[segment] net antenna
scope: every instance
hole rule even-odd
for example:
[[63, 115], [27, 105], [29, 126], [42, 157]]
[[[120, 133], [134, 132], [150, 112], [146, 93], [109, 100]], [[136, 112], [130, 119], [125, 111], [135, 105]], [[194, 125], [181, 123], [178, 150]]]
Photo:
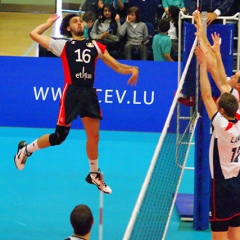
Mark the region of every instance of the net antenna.
[[199, 4], [199, 0], [197, 0], [197, 9], [195, 10], [199, 11], [200, 9]]
[[99, 240], [103, 240], [103, 213], [104, 197], [103, 189], [104, 187], [103, 183], [104, 181], [104, 174], [102, 171], [101, 175], [101, 179], [100, 179], [102, 183], [100, 187], [101, 188], [100, 192], [99, 203]]
[[84, 0], [83, 3], [82, 2], [79, 6], [79, 15], [82, 16], [84, 11], [82, 11], [83, 8], [87, 0]]
[[[184, 169], [186, 161], [189, 151], [189, 146], [192, 141], [193, 134], [199, 117], [198, 113], [193, 114], [189, 124], [184, 133], [180, 136], [180, 140], [183, 141], [187, 139], [188, 143], [187, 147], [184, 151], [185, 158], [180, 161], [183, 161], [176, 166], [176, 162], [172, 162], [175, 167], [177, 173], [180, 177], [174, 180], [173, 188], [167, 190], [169, 191], [164, 197], [166, 202], [170, 194], [170, 204], [169, 209], [166, 210], [164, 214], [161, 213], [156, 207], [155, 203], [152, 202], [148, 205], [154, 205], [155, 210], [147, 214], [150, 216], [150, 220], [146, 219], [148, 215], [143, 213], [144, 211], [143, 200], [146, 206], [148, 199], [147, 195], [149, 191], [150, 192], [153, 176], [157, 172], [158, 176], [162, 173], [158, 171], [158, 167], [155, 165], [161, 164], [162, 160], [161, 155], [165, 155], [163, 144], [166, 138], [167, 133], [168, 133], [168, 138], [174, 138], [170, 144], [175, 148], [175, 151], [169, 152], [166, 154], [173, 154], [176, 158], [176, 152], [180, 150], [177, 149], [176, 134], [169, 133], [168, 130], [171, 124], [176, 125], [176, 123], [173, 118], [174, 112], [176, 112], [177, 104], [179, 104], [177, 101], [181, 92], [190, 63], [194, 53], [195, 47], [197, 44], [197, 37], [194, 41], [190, 53], [179, 83], [178, 88], [176, 92], [165, 123], [160, 137], [157, 145], [149, 168], [136, 203], [123, 238], [123, 240], [138, 239], [140, 236], [135, 236], [139, 234], [143, 234], [141, 236], [144, 240], [144, 231], [146, 231], [146, 238], [149, 230], [144, 230], [144, 221], [148, 221], [152, 228], [151, 230], [158, 228], [157, 232], [152, 234], [158, 238], [155, 239], [164, 239], [166, 234], [170, 219], [174, 206], [176, 199], [177, 194], [172, 197], [172, 193], [177, 193], [180, 185], [181, 179]], [[162, 232], [159, 232], [160, 226], [159, 222], [164, 222]], [[162, 200], [156, 199], [157, 204], [160, 205]], [[161, 194], [159, 190], [158, 195], [156, 195], [153, 197], [158, 198]], [[191, 133], [189, 135], [189, 129], [192, 125]], [[158, 219], [164, 217], [168, 220]], [[157, 216], [154, 216], [154, 212], [157, 212]], [[141, 226], [140, 227], [136, 227], [137, 223]], [[167, 164], [172, 160], [170, 155], [169, 162]], [[167, 178], [166, 173], [163, 177]], [[160, 167], [160, 171], [164, 168]], [[156, 228], [153, 224], [157, 224]], [[158, 215], [164, 215], [163, 217]], [[137, 228], [135, 232], [134, 228]], [[145, 216], [142, 217], [141, 214]]]

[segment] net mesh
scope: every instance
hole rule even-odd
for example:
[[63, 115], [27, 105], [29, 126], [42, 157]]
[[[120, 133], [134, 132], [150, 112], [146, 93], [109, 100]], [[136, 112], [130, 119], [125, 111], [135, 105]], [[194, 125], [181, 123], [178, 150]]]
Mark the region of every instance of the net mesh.
[[[194, 112], [189, 120], [181, 120], [184, 121], [181, 125], [179, 133], [175, 131], [177, 126], [178, 112], [176, 107], [173, 116], [170, 122], [169, 130], [163, 140], [161, 149], [158, 155], [157, 160], [148, 185], [145, 195], [138, 213], [136, 219], [130, 238], [131, 240], [144, 239], [162, 239], [174, 198], [174, 195], [177, 191], [177, 187], [184, 169], [179, 166], [184, 166], [187, 156], [188, 150], [190, 146], [193, 133], [192, 127], [196, 116]], [[189, 109], [184, 109], [185, 113], [188, 112], [188, 118], [189, 116]]]
[[182, 89], [185, 78], [189, 76], [188, 69], [192, 70], [192, 67], [188, 68], [192, 63], [193, 50], [196, 44], [196, 39], [195, 39], [184, 70], [175, 96], [157, 146], [149, 169], [139, 196], [123, 239], [125, 240], [129, 239], [133, 240], [146, 239], [164, 239], [171, 214], [173, 208], [180, 183], [192, 141], [193, 136], [198, 119], [197, 107], [198, 105], [198, 86], [197, 81], [194, 81], [195, 101], [195, 106], [191, 107], [186, 106], [177, 102], [178, 97]]

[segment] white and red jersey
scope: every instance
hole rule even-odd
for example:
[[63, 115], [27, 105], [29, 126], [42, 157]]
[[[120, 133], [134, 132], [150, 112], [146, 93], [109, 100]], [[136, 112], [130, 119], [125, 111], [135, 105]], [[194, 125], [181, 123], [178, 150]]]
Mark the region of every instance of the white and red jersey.
[[233, 96], [235, 96], [238, 102], [239, 106], [239, 111], [240, 109], [240, 91], [239, 93], [236, 89], [232, 88], [230, 92]]
[[57, 56], [61, 58], [63, 66], [64, 75], [64, 79], [65, 83], [72, 85], [83, 87], [92, 87], [94, 83], [95, 70], [97, 59], [102, 57], [106, 48], [103, 44], [87, 39], [83, 40], [71, 40], [51, 39], [48, 50]]
[[240, 168], [239, 156], [240, 152], [240, 114], [237, 112], [236, 117], [233, 121], [228, 120], [222, 116], [218, 111], [213, 117], [212, 120], [213, 131], [210, 144], [209, 156], [210, 166], [211, 175], [213, 179], [227, 179], [238, 176]]

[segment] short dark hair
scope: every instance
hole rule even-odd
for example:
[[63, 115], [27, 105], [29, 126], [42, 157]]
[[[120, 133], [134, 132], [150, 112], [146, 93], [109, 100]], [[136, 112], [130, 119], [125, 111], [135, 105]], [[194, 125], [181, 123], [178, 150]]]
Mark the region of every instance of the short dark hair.
[[95, 14], [91, 11], [87, 11], [83, 14], [82, 19], [83, 21], [87, 23], [91, 21], [93, 21], [94, 22], [96, 18]]
[[127, 16], [128, 15], [132, 13], [135, 13], [136, 17], [136, 22], [140, 22], [141, 21], [140, 10], [138, 7], [134, 6], [130, 8], [129, 8], [127, 12]]
[[76, 17], [80, 17], [79, 15], [72, 13], [74, 14], [69, 14], [64, 17], [61, 23], [60, 28], [60, 34], [65, 36], [68, 37], [72, 37], [72, 36], [71, 32], [67, 31], [67, 28], [70, 24], [69, 25], [71, 18]]
[[81, 204], [75, 207], [71, 213], [70, 217], [70, 221], [73, 228], [75, 234], [83, 236], [89, 233], [91, 230], [93, 222], [93, 217], [92, 213], [90, 209], [87, 205]]
[[168, 11], [171, 16], [171, 18], [175, 19], [174, 20], [178, 19], [180, 10], [179, 7], [171, 5], [170, 7], [169, 5]]
[[236, 97], [231, 94], [226, 92], [227, 93], [223, 93], [220, 97], [218, 103], [219, 108], [223, 108], [225, 112], [225, 114], [229, 117], [235, 117], [237, 111], [239, 106], [238, 107], [238, 103]]
[[170, 28], [170, 22], [169, 21], [165, 19], [161, 19], [159, 22], [158, 26], [161, 33], [162, 32], [167, 32]]

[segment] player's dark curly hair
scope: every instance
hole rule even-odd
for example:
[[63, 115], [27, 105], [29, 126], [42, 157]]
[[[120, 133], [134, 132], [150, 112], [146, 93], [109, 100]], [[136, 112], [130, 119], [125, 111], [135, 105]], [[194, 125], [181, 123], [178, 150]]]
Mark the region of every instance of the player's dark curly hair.
[[76, 14], [69, 14], [65, 16], [62, 21], [60, 27], [60, 34], [65, 36], [68, 37], [72, 37], [72, 36], [71, 32], [67, 31], [67, 27], [69, 26], [70, 19], [77, 16], [78, 17], [80, 16]]

